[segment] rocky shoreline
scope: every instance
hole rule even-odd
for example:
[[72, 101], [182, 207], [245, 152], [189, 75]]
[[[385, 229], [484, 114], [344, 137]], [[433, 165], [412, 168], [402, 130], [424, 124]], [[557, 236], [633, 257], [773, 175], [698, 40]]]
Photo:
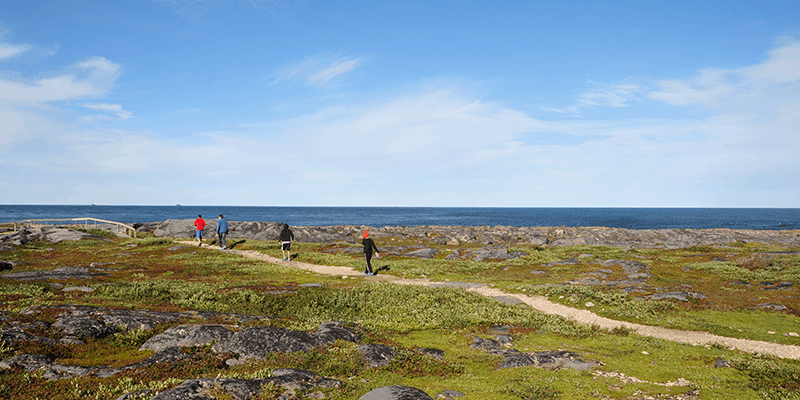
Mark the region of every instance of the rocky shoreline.
[[[668, 249], [710, 245], [723, 245], [731, 243], [762, 243], [780, 246], [800, 246], [800, 230], [681, 229], [654, 229], [638, 230], [603, 227], [520, 227], [498, 226], [405, 226], [377, 227], [346, 225], [318, 226], [292, 227], [298, 242], [315, 243], [357, 243], [363, 230], [369, 230], [372, 238], [393, 237], [426, 241], [442, 245], [458, 246], [462, 244], [503, 245], [535, 245], [549, 247], [588, 245], [624, 248], [663, 248]], [[278, 222], [263, 222], [230, 221], [229, 239], [277, 240], [282, 224]], [[160, 237], [194, 237], [193, 219], [133, 224], [137, 231], [148, 232]], [[216, 220], [209, 220], [204, 233], [212, 238], [216, 227]]]

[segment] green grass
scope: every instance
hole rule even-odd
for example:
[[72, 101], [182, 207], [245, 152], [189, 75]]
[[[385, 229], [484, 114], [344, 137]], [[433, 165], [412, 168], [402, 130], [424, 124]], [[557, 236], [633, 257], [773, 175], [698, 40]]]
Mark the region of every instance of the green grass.
[[[445, 390], [459, 390], [471, 398], [489, 399], [662, 398], [698, 390], [702, 399], [799, 399], [800, 361], [746, 354], [716, 346], [690, 346], [641, 336], [623, 329], [610, 332], [542, 314], [524, 306], [512, 306], [459, 289], [399, 285], [316, 275], [295, 268], [246, 259], [235, 254], [190, 246], [172, 250], [175, 240], [151, 237], [140, 239], [85, 240], [58, 244], [34, 243], [3, 255], [4, 260], [25, 261], [14, 270], [29, 271], [109, 261], [110, 276], [69, 283], [94, 286], [95, 292], [66, 294], [44, 283], [0, 280], [0, 309], [14, 313], [35, 305], [83, 304], [177, 311], [201, 310], [270, 316], [264, 323], [294, 329], [314, 330], [323, 322], [342, 321], [358, 324], [363, 342], [389, 344], [397, 349], [398, 357], [386, 368], [368, 369], [355, 344], [341, 342], [305, 353], [272, 353], [265, 360], [223, 369], [225, 356], [211, 352], [209, 346], [187, 349], [189, 360], [124, 373], [105, 379], [91, 377], [47, 382], [37, 373], [0, 370], [0, 398], [106, 399], [144, 388], [163, 390], [190, 378], [209, 377], [263, 378], [279, 367], [305, 368], [346, 382], [342, 387], [324, 391], [330, 399], [352, 399], [380, 386], [399, 384], [420, 388], [432, 396]], [[376, 267], [388, 266], [386, 273], [402, 277], [487, 283], [511, 292], [541, 295], [579, 309], [592, 302], [591, 311], [614, 319], [797, 345], [799, 339], [783, 334], [800, 331], [800, 319], [795, 315], [799, 288], [764, 292], [757, 282], [797, 281], [800, 256], [764, 256], [770, 246], [733, 244], [726, 247], [709, 246], [687, 249], [622, 249], [586, 246], [547, 248], [521, 245], [508, 249], [525, 251], [529, 256], [517, 260], [451, 261], [443, 259], [454, 247], [433, 245], [442, 251], [438, 259], [422, 260], [392, 256], [375, 260]], [[77, 365], [123, 365], [145, 359], [150, 353], [136, 350], [148, 337], [177, 323], [160, 326], [153, 332], [129, 330], [81, 345], [0, 344], [2, 359], [23, 352], [45, 352]], [[654, 276], [648, 282], [651, 291], [679, 290], [686, 283], [709, 298], [686, 302], [641, 300], [616, 288], [577, 285], [548, 286], [603, 267], [598, 260], [632, 259], [649, 265]], [[502, 357], [471, 349], [472, 335], [491, 339], [490, 326], [510, 325], [514, 348], [528, 352], [568, 350], [604, 364], [595, 371], [547, 370], [531, 367], [495, 370]], [[320, 252], [336, 246], [303, 243], [294, 252], [298, 261], [349, 267], [357, 271], [364, 267], [361, 255]], [[276, 242], [236, 241], [236, 250], [255, 250], [277, 257], [281, 254]], [[790, 312], [754, 311], [749, 308], [765, 301], [790, 306]], [[591, 253], [578, 264], [544, 268], [543, 264], [581, 255]], [[417, 353], [419, 346], [445, 350], [443, 361]], [[713, 368], [718, 357], [731, 361], [733, 368]], [[691, 381], [690, 387], [664, 386], [681, 378]], [[299, 283], [322, 282], [322, 288], [299, 288]], [[548, 270], [544, 276], [530, 274], [531, 268]], [[264, 398], [280, 393], [276, 388], [267, 388]], [[736, 280], [751, 282], [751, 286], [727, 284]], [[44, 318], [53, 323], [54, 313]], [[386, 238], [387, 245], [400, 243]]]

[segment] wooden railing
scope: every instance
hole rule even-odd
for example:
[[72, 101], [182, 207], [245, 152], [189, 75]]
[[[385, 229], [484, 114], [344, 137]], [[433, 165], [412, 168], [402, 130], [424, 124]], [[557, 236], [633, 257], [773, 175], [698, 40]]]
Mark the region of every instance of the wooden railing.
[[[18, 226], [29, 225], [54, 225], [79, 226], [83, 225], [87, 229], [89, 229], [91, 220], [95, 227], [99, 221], [101, 223], [116, 225], [117, 233], [124, 229], [124, 233], [135, 238], [137, 237], [137, 233], [136, 229], [129, 225], [123, 223], [90, 217], [81, 217], [79, 218], [65, 218], [43, 219], [31, 219], [9, 222], [2, 224], [13, 224], [15, 232]], [[77, 221], [83, 221], [83, 224], [75, 223]], [[66, 224], [64, 222], [73, 222]]]

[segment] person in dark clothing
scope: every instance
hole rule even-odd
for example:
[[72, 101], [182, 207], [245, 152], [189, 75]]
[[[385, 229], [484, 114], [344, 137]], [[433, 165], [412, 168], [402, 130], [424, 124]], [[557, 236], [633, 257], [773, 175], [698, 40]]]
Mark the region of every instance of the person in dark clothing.
[[371, 264], [371, 260], [372, 256], [374, 250], [376, 257], [379, 257], [379, 251], [374, 242], [369, 236], [368, 231], [364, 231], [362, 236], [363, 240], [362, 242], [364, 247], [363, 251], [365, 256], [366, 266], [365, 275], [374, 275]]
[[291, 245], [294, 239], [294, 234], [289, 228], [288, 224], [283, 224], [283, 228], [279, 236], [279, 242], [281, 242], [282, 258], [283, 261], [291, 261]]
[[229, 229], [227, 220], [226, 220], [221, 213], [218, 218], [216, 232], [219, 240], [219, 244], [221, 249], [226, 249], [226, 236], [228, 233], [228, 229]]

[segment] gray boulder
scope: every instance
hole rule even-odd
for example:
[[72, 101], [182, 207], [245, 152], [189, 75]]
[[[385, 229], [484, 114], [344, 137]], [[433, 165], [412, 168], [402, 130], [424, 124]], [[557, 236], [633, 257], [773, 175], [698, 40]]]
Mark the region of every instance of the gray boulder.
[[439, 250], [432, 248], [422, 248], [424, 249], [415, 250], [401, 255], [407, 257], [419, 258], [424, 259], [430, 259], [435, 258], [438, 253], [439, 255]]
[[100, 371], [100, 368], [92, 367], [76, 366], [57, 364], [52, 364], [44, 368], [42, 377], [48, 380], [68, 379], [78, 377], [83, 377], [93, 373]]
[[55, 361], [55, 357], [46, 355], [30, 354], [20, 354], [0, 362], [0, 369], [9, 369], [15, 367], [19, 367], [29, 372], [40, 370], [51, 364]]
[[161, 351], [170, 347], [189, 347], [207, 345], [222, 340], [227, 340], [235, 333], [221, 325], [215, 324], [210, 325], [180, 325], [176, 327], [168, 329], [164, 332], [154, 336], [147, 340], [139, 349], [140, 351], [145, 350]]
[[568, 368], [578, 370], [585, 370], [599, 366], [597, 362], [584, 360], [583, 357], [575, 353], [566, 351], [550, 351], [531, 353], [523, 353], [512, 349], [506, 352], [503, 360], [496, 369], [515, 368], [515, 367], [534, 366], [550, 370], [554, 370]]
[[269, 326], [267, 327], [250, 327], [237, 332], [227, 340], [218, 342], [212, 346], [212, 350], [219, 353], [229, 352], [239, 354], [239, 361], [250, 359], [263, 359], [269, 352], [284, 352], [309, 351], [317, 345], [317, 337], [306, 332], [294, 331], [282, 328]]
[[99, 276], [107, 276], [110, 274], [105, 270], [76, 266], [67, 266], [48, 271], [31, 271], [11, 273], [0, 274], [0, 279], [26, 280], [52, 280], [81, 279], [90, 279]]
[[56, 328], [61, 328], [66, 335], [74, 336], [82, 339], [91, 338], [99, 339], [114, 333], [115, 329], [101, 320], [95, 318], [82, 316], [65, 316], [58, 319], [52, 326]]
[[386, 386], [375, 389], [365, 394], [358, 399], [360, 400], [433, 400], [431, 397], [421, 390], [413, 387], [398, 385], [393, 385], [391, 386]]
[[756, 306], [752, 307], [752, 309], [763, 309], [775, 311], [780, 311], [787, 310], [787, 307], [784, 306], [780, 304], [774, 303], [763, 303]]
[[680, 291], [674, 291], [672, 292], [666, 292], [653, 294], [647, 297], [652, 300], [659, 300], [671, 298], [672, 299], [676, 299], [682, 301], [688, 301], [689, 298], [702, 299], [707, 298], [704, 294], [696, 292]]
[[252, 380], [228, 378], [215, 379], [211, 378], [193, 379], [185, 381], [176, 387], [153, 396], [150, 400], [182, 400], [186, 399], [203, 400], [213, 400], [217, 398], [214, 393], [218, 394], [225, 393], [236, 399], [251, 399], [256, 397], [260, 393], [262, 382], [261, 380]]
[[340, 322], [328, 322], [320, 325], [317, 332], [318, 344], [322, 346], [326, 346], [332, 344], [338, 340], [354, 343], [358, 343], [360, 339], [357, 333], [351, 328], [346, 327]]
[[445, 352], [443, 350], [431, 348], [419, 348], [418, 347], [417, 352], [439, 360], [442, 360], [444, 356]]
[[[291, 227], [297, 242], [312, 243], [327, 243], [342, 242], [355, 243], [355, 227], [327, 226], [325, 227]], [[249, 239], [271, 241], [278, 239], [283, 224], [279, 222], [255, 221], [229, 221], [229, 231], [227, 237], [233, 239]], [[159, 237], [176, 237], [181, 238], [194, 237], [196, 229], [193, 225], [194, 219], [185, 219], [181, 220], [168, 220], [161, 222], [153, 222], [134, 225], [138, 231], [150, 232]], [[216, 237], [217, 218], [208, 218], [204, 233], [207, 238], [212, 239]]]
[[318, 388], [323, 389], [341, 386], [341, 381], [322, 377], [314, 372], [297, 369], [278, 369], [273, 371], [272, 378], [248, 380], [231, 378], [211, 379], [213, 378], [187, 380], [174, 388], [163, 392], [151, 398], [151, 400], [215, 399], [212, 393], [225, 394], [235, 399], [250, 399], [258, 397], [262, 386], [266, 384], [272, 384], [280, 386], [287, 390], [281, 397], [282, 399], [297, 398], [297, 394]]
[[556, 262], [548, 263], [541, 266], [544, 267], [548, 267], [562, 265], [570, 265], [581, 264], [581, 260], [577, 258], [569, 258], [564, 260]]
[[483, 350], [490, 354], [503, 356], [503, 359], [496, 369], [515, 368], [515, 367], [534, 366], [550, 370], [568, 368], [579, 370], [584, 370], [600, 366], [597, 362], [584, 360], [582, 356], [568, 351], [549, 351], [533, 353], [524, 353], [509, 347], [510, 341], [505, 341], [505, 345], [493, 339], [483, 339], [472, 335], [473, 339], [472, 348]]
[[369, 363], [369, 368], [378, 368], [386, 366], [396, 357], [396, 353], [391, 346], [376, 344], [364, 344], [358, 347], [358, 349], [365, 357]]
[[48, 344], [53, 344], [57, 342], [49, 338], [33, 335], [25, 331], [20, 327], [2, 327], [0, 330], [0, 341], [1, 341], [9, 345], [13, 345], [20, 342], [27, 341], [33, 341]]

